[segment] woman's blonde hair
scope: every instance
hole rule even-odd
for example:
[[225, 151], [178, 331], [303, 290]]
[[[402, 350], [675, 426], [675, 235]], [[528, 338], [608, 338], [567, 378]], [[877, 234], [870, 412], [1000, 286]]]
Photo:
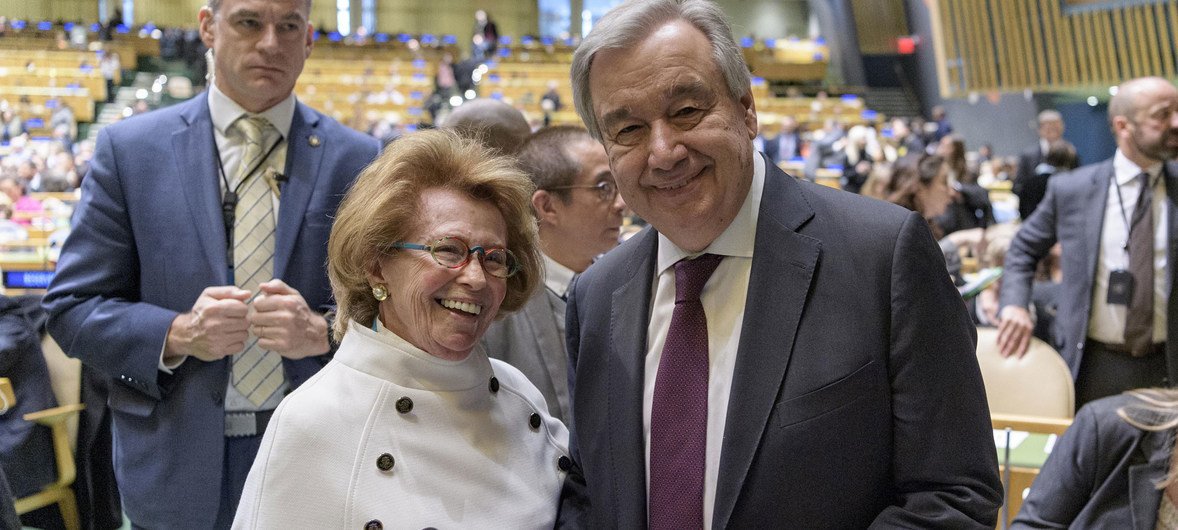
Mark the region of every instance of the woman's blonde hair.
[[[378, 266], [379, 259], [387, 254], [391, 243], [402, 240], [419, 217], [419, 199], [424, 190], [434, 188], [453, 190], [494, 205], [504, 218], [507, 229], [507, 246], [519, 262], [520, 270], [507, 280], [507, 290], [499, 315], [521, 308], [542, 278], [542, 258], [537, 244], [536, 221], [531, 209], [532, 183], [515, 165], [512, 159], [497, 155], [477, 141], [460, 137], [452, 131], [431, 130], [410, 134], [388, 145], [378, 158], [363, 170], [341, 203], [328, 242], [328, 275], [337, 305], [337, 316], [333, 328], [334, 340], [341, 340], [351, 319], [366, 325], [377, 316], [378, 302], [372, 294], [367, 274]], [[397, 285], [389, 285], [388, 290], [396, 293]]]

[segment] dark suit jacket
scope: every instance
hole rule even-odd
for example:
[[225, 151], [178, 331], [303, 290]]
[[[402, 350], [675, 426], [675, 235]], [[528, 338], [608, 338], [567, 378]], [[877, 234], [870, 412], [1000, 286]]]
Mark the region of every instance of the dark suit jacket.
[[1166, 438], [1173, 433], [1143, 431], [1128, 424], [1117, 415], [1117, 408], [1139, 402], [1136, 398], [1125, 395], [1117, 395], [1091, 402], [1081, 409], [1072, 425], [1058, 441], [1033, 485], [1012, 525], [1011, 529], [1050, 528], [1092, 528], [1154, 530], [1162, 492], [1154, 486], [1167, 473], [1170, 456]]
[[[157, 369], [167, 330], [178, 313], [188, 311], [205, 287], [227, 284], [226, 234], [221, 214], [221, 195], [208, 100], [203, 94], [183, 103], [103, 128], [73, 219], [73, 230], [63, 246], [55, 277], [43, 302], [50, 314], [49, 331], [66, 352], [113, 379], [110, 391], [115, 468], [128, 517], [138, 526], [212, 528], [219, 501], [224, 441], [224, 400], [231, 360], [208, 363], [189, 358], [169, 376]], [[377, 141], [347, 128], [299, 103], [289, 132], [284, 184], [276, 224], [274, 275], [298, 290], [313, 310], [327, 307], [331, 301], [325, 269], [326, 245], [336, 207], [355, 176], [377, 154]], [[295, 388], [327, 362], [327, 355], [283, 362], [288, 382]]]
[[[866, 528], [872, 525], [951, 528], [993, 528], [1002, 496], [983, 385], [974, 354], [975, 331], [924, 219], [896, 206], [796, 180], [768, 163], [744, 318], [733, 377], [714, 508], [713, 528]], [[657, 243], [656, 233], [648, 228], [602, 258], [576, 280], [566, 309], [575, 413], [571, 445], [578, 465], [567, 482], [561, 521], [599, 528], [643, 528], [647, 521], [643, 421], [643, 371]]]
[[0, 376], [11, 380], [17, 403], [0, 416], [0, 465], [8, 479], [14, 496], [21, 497], [33, 494], [56, 479], [51, 433], [49, 428], [23, 419], [24, 414], [56, 407], [57, 401], [51, 388], [49, 371], [42, 352], [40, 326], [45, 321], [35, 299], [27, 298], [21, 299], [0, 295]]
[[[1114, 174], [1112, 158], [1099, 163], [1081, 167], [1072, 172], [1060, 174], [1049, 181], [1046, 195], [1032, 216], [1024, 221], [1010, 245], [1004, 264], [1004, 275], [1001, 293], [1001, 305], [1029, 306], [1036, 265], [1057, 241], [1062, 245], [1061, 267], [1063, 276], [1057, 296], [1058, 306], [1055, 329], [1064, 345], [1060, 352], [1072, 371], [1073, 376], [1077, 378], [1087, 334], [1093, 287], [1101, 245], [1100, 241], [1110, 184]], [[1178, 220], [1174, 202], [1178, 199], [1178, 163], [1168, 163], [1165, 168], [1166, 202], [1170, 219]], [[1178, 382], [1178, 340], [1167, 341], [1168, 377], [1170, 382]], [[1167, 325], [1168, 336], [1178, 337], [1178, 296], [1169, 298]], [[1169, 227], [1169, 245], [1168, 264], [1178, 263], [1178, 222], [1170, 222]], [[1170, 285], [1178, 281], [1178, 267], [1169, 266]]]
[[481, 339], [490, 357], [500, 359], [518, 368], [544, 395], [550, 415], [567, 423], [571, 418], [565, 337], [560, 325], [564, 321], [565, 301], [541, 285], [522, 309], [492, 324]]
[[1024, 220], [1028, 219], [1044, 196], [1046, 192], [1047, 182], [1050, 175], [1039, 175], [1036, 171], [1036, 167], [1043, 162], [1043, 156], [1040, 145], [1037, 141], [1034, 146], [1030, 147], [1019, 154], [1016, 178], [1013, 184], [1012, 190], [1019, 199], [1019, 207], [1020, 217]]

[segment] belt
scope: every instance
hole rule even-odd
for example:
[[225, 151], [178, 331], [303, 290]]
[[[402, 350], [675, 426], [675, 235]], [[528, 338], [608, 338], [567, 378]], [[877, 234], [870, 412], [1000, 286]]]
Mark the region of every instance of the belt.
[[234, 437], [257, 436], [263, 434], [274, 411], [272, 410], [264, 411], [234, 412], [226, 412], [225, 417], [225, 437]]
[[[1133, 354], [1125, 344], [1113, 344], [1105, 343], [1091, 339], [1088, 339], [1086, 343], [1089, 347], [1094, 347], [1108, 351], [1132, 356]], [[1145, 354], [1139, 357], [1142, 357], [1165, 354], [1166, 342], [1153, 343]]]

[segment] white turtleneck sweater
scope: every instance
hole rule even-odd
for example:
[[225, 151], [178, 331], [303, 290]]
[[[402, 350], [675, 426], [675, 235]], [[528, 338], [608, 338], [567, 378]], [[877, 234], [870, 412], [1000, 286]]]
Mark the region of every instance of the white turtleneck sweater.
[[566, 427], [548, 414], [543, 396], [515, 367], [489, 358], [479, 346], [463, 361], [446, 361], [427, 354], [380, 325], [377, 332], [352, 322], [332, 362], [283, 400], [270, 422], [246, 484], [233, 528], [364, 528], [370, 521], [380, 521], [383, 528], [552, 528], [568, 455]]

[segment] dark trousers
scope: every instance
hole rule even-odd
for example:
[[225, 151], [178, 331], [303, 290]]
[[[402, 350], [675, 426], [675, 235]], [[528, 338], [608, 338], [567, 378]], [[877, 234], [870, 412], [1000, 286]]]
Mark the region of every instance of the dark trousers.
[[1076, 409], [1079, 410], [1085, 403], [1105, 397], [1119, 394], [1129, 389], [1159, 387], [1165, 386], [1167, 374], [1167, 364], [1163, 346], [1143, 357], [1134, 357], [1124, 352], [1115, 350], [1095, 341], [1089, 340], [1085, 346], [1076, 383]]
[[[225, 437], [225, 454], [222, 479], [220, 505], [218, 510], [214, 529], [218, 530], [230, 528], [234, 518], [250, 468], [259, 449], [262, 438], [260, 434], [255, 436]], [[145, 529], [133, 523], [133, 529]]]
[[80, 414], [77, 443], [75, 454], [77, 473], [74, 487], [82, 530], [108, 530], [120, 528], [123, 524], [121, 502], [114, 474], [110, 410], [107, 405], [110, 384], [107, 378], [88, 366], [83, 364], [82, 371], [81, 400], [87, 407]]
[[228, 529], [231, 525], [239, 503], [247, 476], [260, 447], [262, 434], [253, 436], [235, 437], [225, 437], [226, 442], [220, 505], [215, 525], [216, 529]]

